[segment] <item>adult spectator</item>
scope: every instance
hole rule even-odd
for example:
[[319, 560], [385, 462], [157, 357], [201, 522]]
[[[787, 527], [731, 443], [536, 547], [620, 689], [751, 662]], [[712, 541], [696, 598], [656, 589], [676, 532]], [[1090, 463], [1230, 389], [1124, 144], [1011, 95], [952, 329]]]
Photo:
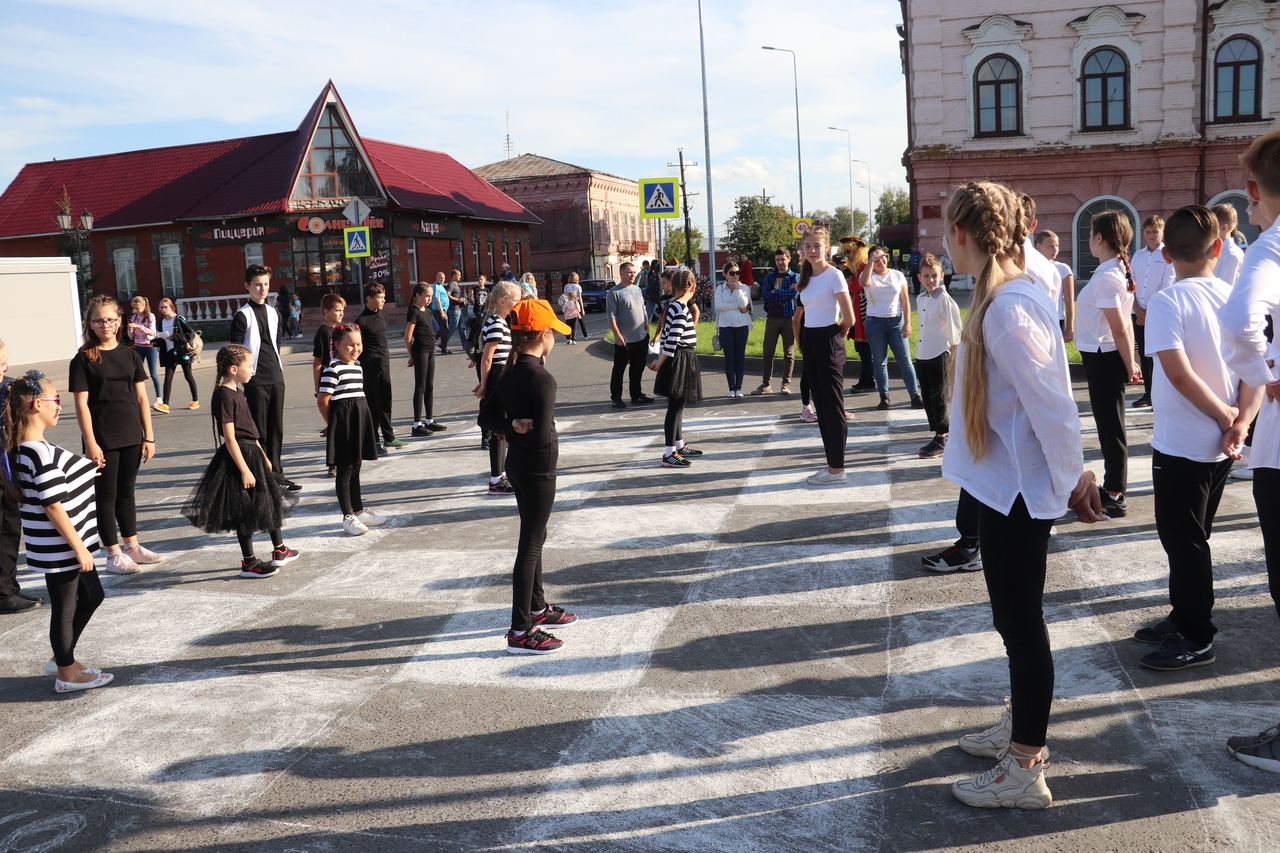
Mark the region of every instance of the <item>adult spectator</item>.
[[751, 393], [756, 396], [772, 392], [771, 382], [778, 339], [781, 335], [784, 351], [784, 373], [782, 379], [781, 393], [791, 394], [790, 384], [794, 363], [795, 332], [792, 319], [795, 315], [797, 274], [789, 270], [790, 252], [784, 247], [777, 247], [774, 257], [775, 269], [766, 274], [762, 286], [762, 298], [765, 304], [766, 318], [763, 345], [763, 365], [761, 386]]
[[907, 271], [912, 285], [912, 291], [913, 295], [919, 295], [921, 287], [919, 276], [920, 267], [923, 256], [919, 246], [912, 246], [909, 258]]
[[501, 265], [502, 271], [501, 276], [501, 280], [504, 281], [516, 282], [516, 277], [509, 264], [505, 262]]
[[730, 260], [724, 266], [725, 281], [715, 287], [716, 324], [724, 356], [726, 377], [728, 384], [729, 397], [743, 397], [741, 389], [744, 376], [746, 343], [753, 321], [750, 291], [741, 280], [741, 268], [737, 262]]
[[753, 274], [754, 267], [750, 259], [745, 252], [738, 252], [738, 263], [740, 275], [740, 282], [747, 290], [749, 295], [755, 284]]
[[641, 378], [645, 368], [649, 340], [644, 296], [634, 284], [635, 276], [633, 263], [625, 262], [620, 267], [621, 281], [605, 293], [606, 313], [614, 340], [614, 361], [610, 384], [611, 401], [614, 408], [625, 408], [626, 404], [622, 397], [623, 372], [629, 370], [629, 387], [631, 400], [634, 405], [648, 405], [654, 401], [642, 392]]
[[[575, 272], [569, 274], [569, 279], [563, 288], [564, 300], [575, 302], [577, 311], [574, 316], [585, 340], [590, 338], [585, 322], [585, 310], [580, 283], [579, 275]], [[569, 321], [568, 325], [572, 328], [574, 323]], [[634, 273], [631, 273], [630, 277], [634, 279]], [[625, 267], [631, 264], [624, 264]], [[571, 340], [575, 339], [571, 335]]]
[[448, 354], [446, 347], [449, 336], [456, 333], [459, 342], [463, 349], [467, 350], [467, 330], [463, 321], [467, 304], [460, 287], [461, 271], [453, 270], [446, 288], [448, 302], [446, 308], [447, 327], [444, 331], [445, 339], [441, 346], [442, 354]]
[[643, 290], [647, 318], [649, 322], [653, 322], [658, 311], [658, 307], [663, 295], [662, 284], [663, 262], [659, 259], [655, 259], [651, 265], [646, 279], [639, 283]]

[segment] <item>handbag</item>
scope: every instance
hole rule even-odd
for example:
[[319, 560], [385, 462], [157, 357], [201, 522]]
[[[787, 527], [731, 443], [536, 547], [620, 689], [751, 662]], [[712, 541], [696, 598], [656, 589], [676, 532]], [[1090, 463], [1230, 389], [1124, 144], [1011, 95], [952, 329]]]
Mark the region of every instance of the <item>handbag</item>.
[[717, 332], [712, 336], [711, 346], [713, 351], [718, 352], [722, 351], [721, 335]]

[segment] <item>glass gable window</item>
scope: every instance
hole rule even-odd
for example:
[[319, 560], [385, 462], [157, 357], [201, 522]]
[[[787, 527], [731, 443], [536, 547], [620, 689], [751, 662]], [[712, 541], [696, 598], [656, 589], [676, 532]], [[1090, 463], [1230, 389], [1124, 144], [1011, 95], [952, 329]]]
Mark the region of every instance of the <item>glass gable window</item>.
[[1108, 130], [1125, 129], [1129, 126], [1128, 69], [1127, 61], [1118, 51], [1103, 47], [1086, 57], [1083, 69], [1083, 107], [1082, 128], [1086, 130]]
[[975, 75], [975, 136], [999, 136], [1020, 134], [1020, 97], [1021, 75], [1019, 66], [1007, 56], [994, 56], [985, 60], [978, 68]]
[[378, 196], [377, 186], [342, 123], [336, 108], [330, 105], [325, 110], [313, 137], [308, 154], [303, 163], [294, 188], [293, 198], [299, 200], [322, 199], [342, 199], [360, 196]]
[[1260, 119], [1260, 101], [1258, 89], [1261, 64], [1259, 48], [1252, 40], [1242, 37], [1228, 39], [1217, 51], [1215, 62], [1216, 94], [1215, 105], [1215, 119], [1219, 121], [1247, 121]]

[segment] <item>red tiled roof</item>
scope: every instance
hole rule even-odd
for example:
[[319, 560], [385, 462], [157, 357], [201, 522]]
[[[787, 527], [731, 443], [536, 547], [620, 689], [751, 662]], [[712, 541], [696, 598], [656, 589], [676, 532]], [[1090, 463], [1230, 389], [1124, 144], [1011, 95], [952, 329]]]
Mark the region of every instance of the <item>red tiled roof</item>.
[[377, 172], [393, 201], [400, 207], [462, 214], [484, 219], [533, 223], [541, 221], [517, 202], [480, 177], [447, 154], [383, 141], [364, 138], [363, 142]]

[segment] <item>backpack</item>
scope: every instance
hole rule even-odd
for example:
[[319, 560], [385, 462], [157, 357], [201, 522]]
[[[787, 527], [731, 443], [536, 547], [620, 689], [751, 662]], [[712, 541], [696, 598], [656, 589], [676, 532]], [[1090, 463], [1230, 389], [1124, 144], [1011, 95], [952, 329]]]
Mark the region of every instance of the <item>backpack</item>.
[[175, 320], [174, 328], [171, 335], [171, 343], [175, 353], [180, 357], [192, 360], [198, 360], [204, 344], [201, 330], [193, 330], [184, 318], [179, 315]]

